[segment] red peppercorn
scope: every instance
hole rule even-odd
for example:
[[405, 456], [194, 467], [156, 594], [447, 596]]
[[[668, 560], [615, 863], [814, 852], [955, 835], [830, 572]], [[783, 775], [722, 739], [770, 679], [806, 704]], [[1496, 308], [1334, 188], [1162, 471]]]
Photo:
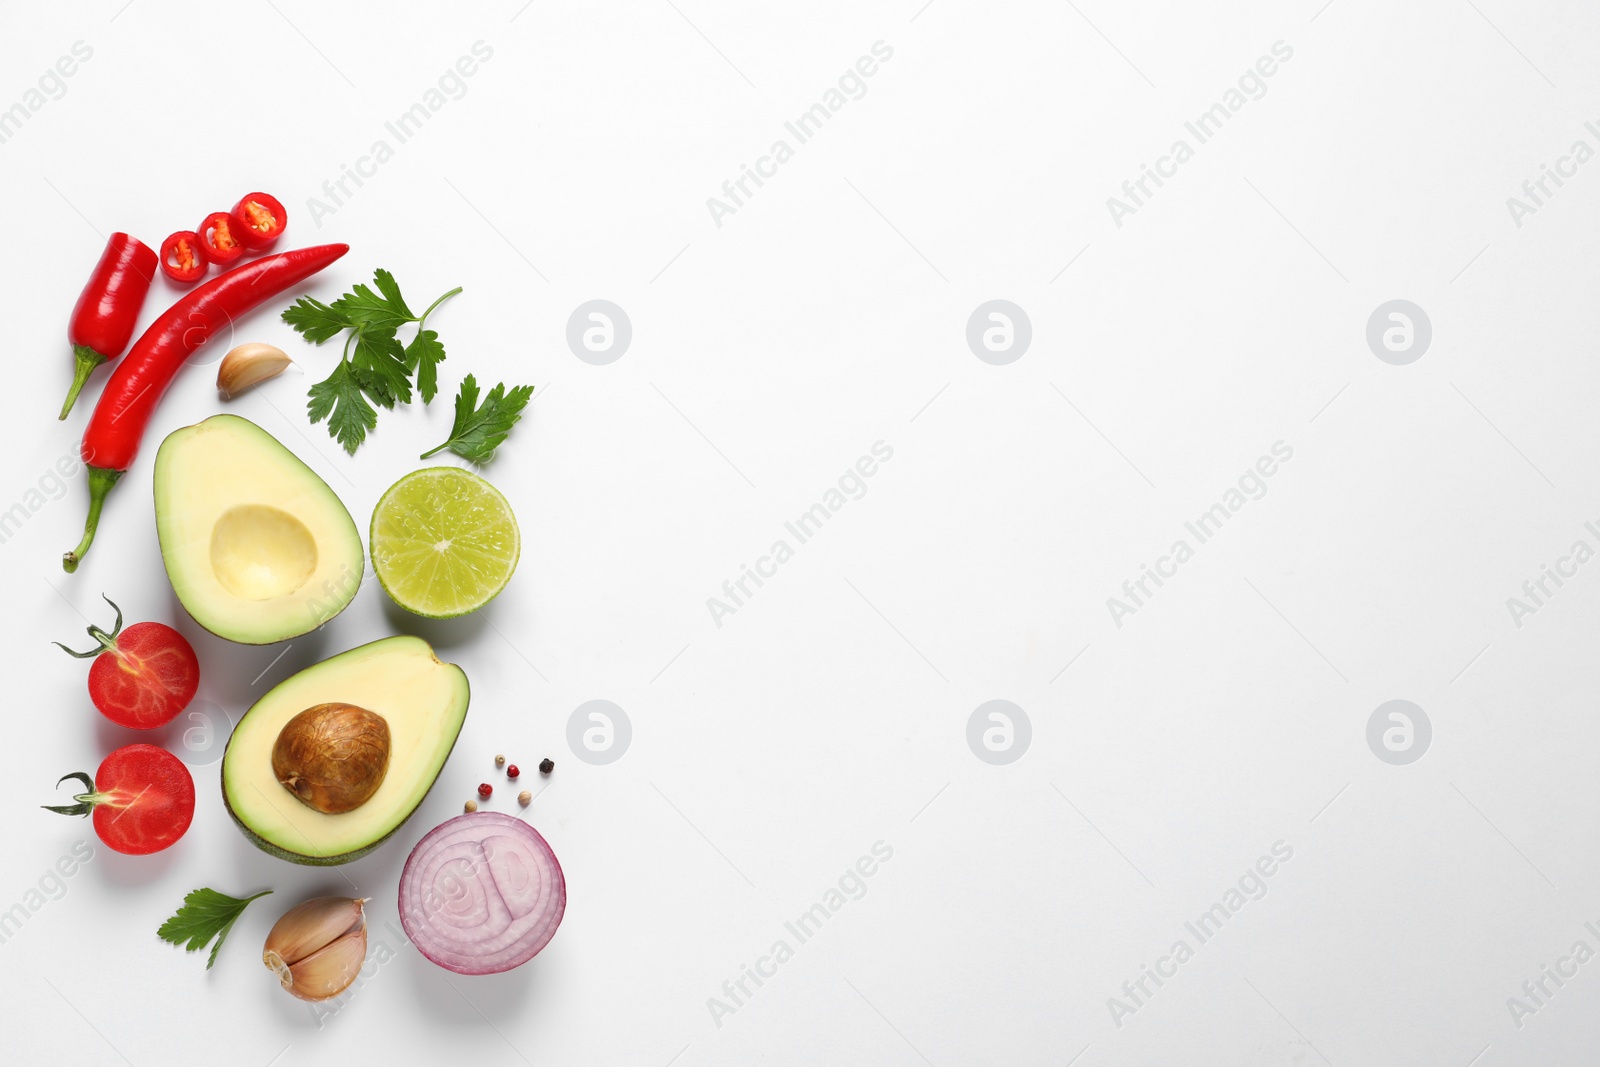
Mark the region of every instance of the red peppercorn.
[[519, 777], [520, 773], [518, 766], [514, 764], [510, 764], [507, 769], [506, 773], [509, 779], [515, 779]]
[[492, 792], [492, 786], [486, 782], [479, 785], [477, 792], [479, 796], [483, 798], [487, 798], [491, 796]]

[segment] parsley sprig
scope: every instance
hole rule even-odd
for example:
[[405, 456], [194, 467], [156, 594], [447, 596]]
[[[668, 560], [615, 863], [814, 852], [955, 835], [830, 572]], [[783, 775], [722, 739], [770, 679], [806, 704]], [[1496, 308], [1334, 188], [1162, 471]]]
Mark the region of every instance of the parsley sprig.
[[534, 390], [534, 386], [517, 386], [507, 392], [504, 383], [496, 384], [484, 397], [482, 405], [478, 406], [479, 386], [470, 372], [461, 382], [455, 402], [455, 416], [450, 438], [443, 443], [418, 457], [425, 460], [446, 448], [468, 460], [477, 463], [487, 463], [492, 460], [498, 447], [506, 438], [529, 402]]
[[[411, 312], [392, 273], [380, 268], [374, 272], [374, 286], [359, 284], [329, 304], [304, 295], [282, 314], [282, 319], [313, 344], [322, 344], [342, 334], [346, 335], [340, 362], [326, 379], [310, 387], [307, 409], [312, 424], [327, 420], [329, 432], [352, 456], [378, 421], [375, 405], [388, 409], [412, 401], [413, 384], [426, 405], [437, 394], [437, 365], [447, 357], [436, 331], [426, 328], [427, 317], [444, 302], [463, 291], [460, 286], [438, 298], [419, 316]], [[402, 345], [397, 334], [402, 326], [414, 323], [418, 326], [409, 343]]]
[[208, 888], [202, 888], [187, 893], [182, 907], [161, 925], [157, 933], [160, 938], [194, 952], [215, 939], [207, 964], [208, 970], [213, 966], [222, 943], [236, 921], [250, 902], [272, 892], [268, 890], [246, 898], [235, 898]]

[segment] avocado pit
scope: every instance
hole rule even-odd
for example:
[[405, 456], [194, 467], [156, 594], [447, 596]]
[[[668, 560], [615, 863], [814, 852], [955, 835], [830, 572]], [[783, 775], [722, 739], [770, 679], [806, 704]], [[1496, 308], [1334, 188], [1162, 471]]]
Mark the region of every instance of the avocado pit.
[[271, 757], [274, 777], [299, 800], [314, 810], [327, 814], [341, 814], [358, 808], [375, 794], [386, 775], [390, 754], [390, 731], [386, 720], [376, 713], [349, 703], [321, 703], [298, 713], [285, 724], [275, 742]]

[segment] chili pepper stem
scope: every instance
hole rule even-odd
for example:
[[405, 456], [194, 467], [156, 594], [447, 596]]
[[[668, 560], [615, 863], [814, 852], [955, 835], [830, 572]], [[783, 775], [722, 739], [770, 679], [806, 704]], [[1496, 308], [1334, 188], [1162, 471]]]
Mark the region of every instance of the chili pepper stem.
[[83, 387], [94, 370], [107, 361], [107, 357], [85, 345], [74, 345], [75, 364], [74, 379], [58, 418], [62, 421], [66, 419]]
[[106, 497], [123, 473], [119, 470], [89, 466], [89, 478], [90, 504], [83, 537], [78, 546], [63, 555], [63, 569], [69, 573], [75, 572], [81, 559], [86, 555], [93, 542]]

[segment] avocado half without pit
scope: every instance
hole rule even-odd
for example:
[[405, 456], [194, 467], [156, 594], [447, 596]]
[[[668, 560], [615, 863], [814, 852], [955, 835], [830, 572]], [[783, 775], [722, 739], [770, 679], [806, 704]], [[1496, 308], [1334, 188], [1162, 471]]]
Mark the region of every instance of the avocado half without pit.
[[272, 688], [245, 713], [232, 733], [221, 763], [223, 794], [228, 813], [251, 842], [270, 854], [301, 864], [334, 865], [349, 862], [375, 849], [404, 823], [421, 804], [447, 760], [464, 722], [470, 697], [468, 679], [458, 666], [440, 661], [426, 641], [412, 636], [394, 636], [352, 649], [304, 669]]
[[173, 432], [160, 445], [153, 472], [157, 533], [166, 570], [176, 595], [196, 622], [219, 637], [245, 644], [269, 644], [310, 632], [340, 613], [353, 599], [364, 578], [365, 558], [357, 527], [340, 499], [316, 473], [265, 430], [240, 416], [221, 414]]

